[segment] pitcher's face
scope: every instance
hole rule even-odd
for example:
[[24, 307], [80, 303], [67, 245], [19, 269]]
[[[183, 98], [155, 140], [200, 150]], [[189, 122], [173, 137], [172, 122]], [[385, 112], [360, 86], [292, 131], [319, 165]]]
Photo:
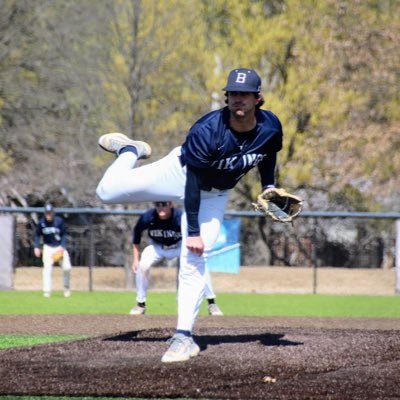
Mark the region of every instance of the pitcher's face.
[[236, 117], [243, 117], [249, 114], [254, 114], [256, 106], [260, 99], [252, 92], [239, 92], [234, 91], [230, 92], [227, 92], [228, 107], [232, 114]]

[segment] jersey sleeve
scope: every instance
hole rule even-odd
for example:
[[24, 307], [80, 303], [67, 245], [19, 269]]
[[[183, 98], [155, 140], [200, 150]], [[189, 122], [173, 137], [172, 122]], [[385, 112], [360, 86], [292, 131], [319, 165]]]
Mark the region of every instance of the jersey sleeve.
[[34, 248], [38, 248], [40, 247], [41, 231], [41, 221], [40, 219], [36, 227], [34, 237]]
[[184, 203], [187, 216], [187, 222], [188, 236], [200, 236], [200, 228], [198, 218], [199, 211], [200, 205], [200, 190], [201, 185], [199, 176], [196, 172], [192, 167], [188, 165], [187, 168]]
[[67, 226], [64, 220], [60, 218], [60, 222], [59, 225], [61, 242], [60, 245], [65, 249], [67, 245], [68, 233]]
[[275, 153], [279, 152], [282, 148], [283, 136], [282, 127], [280, 122], [278, 118], [277, 119], [277, 125], [279, 129], [273, 137], [271, 141], [271, 145], [272, 149]]
[[133, 244], [140, 244], [143, 231], [147, 229], [147, 224], [145, 221], [145, 216], [146, 215], [142, 214], [136, 224], [133, 230], [132, 241]]
[[187, 171], [185, 189], [185, 208], [187, 216], [188, 228], [188, 236], [196, 236], [200, 235], [200, 229], [198, 219], [198, 214], [200, 206], [200, 200], [201, 180], [200, 171], [211, 166], [215, 158], [215, 152], [216, 144], [211, 132], [207, 127], [196, 123], [190, 130], [185, 142], [182, 147], [185, 163], [187, 166]]
[[273, 123], [276, 130], [275, 134], [270, 139], [267, 144], [267, 155], [258, 165], [258, 169], [260, 174], [261, 182], [262, 189], [265, 190], [266, 188], [275, 186], [275, 171], [277, 159], [277, 154], [282, 148], [283, 137], [282, 126], [280, 120], [270, 111], [269, 115]]
[[277, 156], [277, 152], [272, 153], [263, 159], [258, 165], [258, 169], [260, 174], [261, 182], [262, 189], [265, 190], [266, 188], [275, 186], [275, 171]]
[[192, 166], [196, 168], [205, 168], [210, 167], [215, 157], [214, 155], [215, 149], [215, 140], [212, 136], [209, 130], [203, 127], [196, 123], [190, 130], [183, 146], [184, 157], [185, 163]]

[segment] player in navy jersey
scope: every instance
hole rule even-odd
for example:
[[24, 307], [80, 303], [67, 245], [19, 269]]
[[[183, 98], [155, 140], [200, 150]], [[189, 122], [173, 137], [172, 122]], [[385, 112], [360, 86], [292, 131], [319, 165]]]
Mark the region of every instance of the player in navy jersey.
[[207, 114], [196, 122], [191, 128], [183, 145], [172, 150], [167, 156], [156, 162], [137, 167], [137, 160], [149, 158], [151, 154], [151, 147], [145, 142], [130, 139], [121, 133], [112, 133], [101, 136], [98, 143], [104, 150], [115, 153], [119, 156], [106, 171], [96, 190], [98, 197], [106, 204], [150, 201], [169, 201], [182, 202], [185, 210], [182, 219], [182, 245], [181, 250], [178, 295], [178, 313], [177, 330], [170, 342], [170, 346], [162, 358], [162, 362], [184, 361], [197, 355], [201, 350], [192, 338], [192, 330], [198, 313], [205, 289], [206, 265], [208, 254], [217, 240], [229, 192], [250, 169], [257, 167], [259, 171], [261, 188], [266, 189], [275, 185], [274, 174], [278, 151], [282, 148], [282, 128], [279, 119], [270, 111], [259, 109], [264, 102], [261, 92], [261, 80], [256, 71], [246, 68], [238, 68], [230, 72], [225, 89], [227, 106]]
[[[130, 315], [143, 315], [146, 311], [146, 297], [149, 281], [150, 267], [164, 259], [170, 260], [179, 257], [181, 245], [181, 224], [182, 210], [178, 208], [173, 207], [172, 202], [154, 202], [155, 207], [148, 210], [140, 216], [133, 230], [133, 258], [132, 269], [136, 276], [137, 305], [130, 310]], [[207, 271], [206, 280], [205, 297], [208, 303], [208, 311], [211, 316], [222, 316], [222, 312], [216, 303], [209, 272]], [[140, 248], [140, 244], [143, 232], [147, 231], [151, 243], [143, 249], [139, 262]]]
[[[53, 255], [58, 252], [62, 252], [62, 258], [60, 262], [63, 272], [64, 297], [69, 297], [71, 293], [70, 290], [70, 273], [72, 268], [70, 260], [69, 254], [66, 248], [67, 244], [67, 227], [63, 218], [55, 215], [53, 205], [47, 202], [44, 208], [44, 217], [40, 218], [35, 231], [34, 240], [34, 253], [37, 258], [42, 257], [43, 265], [42, 278], [43, 276], [43, 295], [48, 298], [51, 296], [52, 288], [52, 270], [55, 263], [53, 259]], [[41, 239], [43, 243], [43, 252], [41, 249]]]

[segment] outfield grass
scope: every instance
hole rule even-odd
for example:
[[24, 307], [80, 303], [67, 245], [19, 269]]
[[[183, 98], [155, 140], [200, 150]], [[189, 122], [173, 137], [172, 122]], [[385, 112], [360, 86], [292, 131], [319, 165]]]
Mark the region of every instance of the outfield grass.
[[[227, 316], [303, 316], [328, 317], [371, 317], [400, 318], [400, 296], [363, 296], [359, 295], [347, 296], [338, 295], [268, 294], [232, 294], [220, 293], [216, 300]], [[57, 292], [49, 299], [42, 297], [42, 293], [38, 291], [0, 291], [0, 315], [27, 314], [127, 314], [134, 303], [134, 294], [129, 292], [74, 292], [70, 298], [64, 298], [61, 292]], [[163, 293], [151, 292], [148, 296], [147, 302], [149, 315], [176, 315], [176, 293]], [[204, 301], [199, 315], [206, 315], [206, 305]]]
[[[217, 301], [226, 316], [279, 316], [334, 317], [367, 317], [400, 318], [400, 297], [390, 296], [350, 296], [262, 294], [219, 294]], [[74, 292], [71, 298], [64, 298], [61, 292], [57, 292], [49, 299], [43, 297], [40, 291], [2, 291], [0, 295], [0, 315], [66, 314], [127, 314], [134, 303], [134, 294], [127, 292]], [[84, 336], [39, 335], [35, 336], [17, 335], [0, 335], [0, 349], [60, 341], [79, 339]], [[176, 315], [176, 293], [159, 293], [153, 292], [148, 295], [148, 315]], [[207, 315], [206, 303], [203, 302], [199, 315]]]
[[0, 335], [0, 349], [4, 349], [8, 348], [26, 346], [31, 346], [39, 344], [51, 343], [60, 342], [85, 338], [85, 336], [77, 335], [40, 335], [36, 336], [24, 335]]

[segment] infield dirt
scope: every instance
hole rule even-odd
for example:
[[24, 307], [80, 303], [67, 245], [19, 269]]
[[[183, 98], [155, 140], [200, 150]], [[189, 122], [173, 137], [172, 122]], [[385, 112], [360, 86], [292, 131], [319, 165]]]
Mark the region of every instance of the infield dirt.
[[400, 320], [377, 319], [271, 318], [200, 317], [193, 336], [201, 348], [200, 355], [184, 363], [164, 364], [159, 361], [167, 346], [166, 341], [173, 333], [175, 317], [104, 315], [92, 315], [50, 316], [37, 315], [33, 316], [1, 316], [0, 331], [4, 333], [39, 333], [86, 334], [94, 337], [77, 341], [0, 350], [0, 395], [110, 396], [152, 398], [255, 399], [387, 400], [400, 398]]
[[[186, 362], [166, 365], [159, 361], [168, 346], [165, 341], [173, 334], [176, 321], [176, 316], [82, 315], [5, 315], [0, 317], [0, 334], [71, 334], [88, 335], [87, 339], [76, 341], [0, 350], [0, 395], [112, 396], [119, 397], [215, 399], [388, 400], [400, 399], [400, 319], [334, 318], [233, 317], [199, 317], [193, 335], [201, 349], [200, 355]], [[313, 271], [308, 269], [243, 267], [239, 275], [214, 273], [213, 280], [216, 292], [291, 293], [312, 293]], [[395, 278], [393, 270], [324, 269], [318, 270], [318, 293], [349, 294], [382, 294], [390, 295], [394, 293]], [[96, 268], [93, 272], [94, 290], [126, 290], [123, 268]], [[19, 290], [41, 290], [40, 268], [19, 268], [15, 276], [15, 288]], [[175, 270], [171, 268], [153, 268], [151, 290], [175, 290]], [[74, 268], [72, 282], [74, 290], [88, 290], [88, 268]], [[61, 272], [58, 267], [54, 272], [54, 282], [56, 291], [61, 287]]]

